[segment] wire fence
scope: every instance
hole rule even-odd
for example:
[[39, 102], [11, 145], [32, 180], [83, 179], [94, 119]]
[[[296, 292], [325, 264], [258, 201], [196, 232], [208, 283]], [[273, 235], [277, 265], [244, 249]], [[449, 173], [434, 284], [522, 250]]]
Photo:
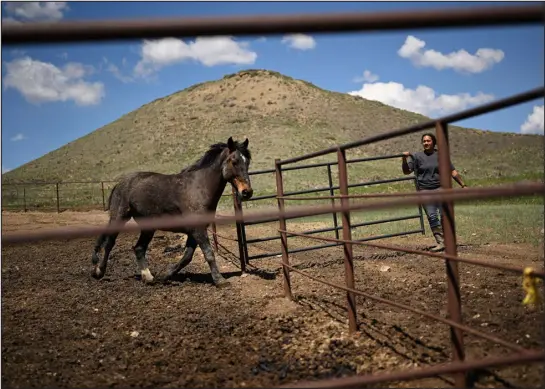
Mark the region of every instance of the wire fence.
[[[49, 239], [68, 239], [118, 231], [169, 228], [178, 226], [203, 227], [209, 224], [230, 224], [234, 222], [253, 222], [277, 217], [281, 240], [284, 293], [287, 298], [293, 298], [289, 272], [295, 272], [313, 280], [345, 291], [350, 333], [357, 330], [355, 295], [361, 295], [379, 302], [427, 316], [451, 327], [452, 362], [446, 365], [409, 371], [299, 383], [290, 387], [350, 388], [368, 384], [428, 377], [444, 374], [453, 374], [456, 387], [467, 387], [467, 371], [489, 367], [544, 361], [544, 350], [528, 350], [462, 324], [460, 310], [461, 306], [457, 263], [461, 261], [479, 266], [481, 262], [458, 258], [457, 251], [453, 202], [503, 196], [545, 196], [545, 185], [541, 183], [521, 183], [499, 187], [453, 190], [449, 172], [450, 153], [447, 128], [450, 123], [543, 97], [545, 89], [541, 87], [530, 91], [462, 112], [397, 130], [285, 160], [275, 160], [278, 209], [253, 211], [218, 217], [214, 214], [160, 217], [142, 221], [139, 225], [122, 225], [114, 223], [104, 227], [61, 228], [45, 231], [2, 234], [2, 244], [18, 244]], [[2, 26], [3, 44], [42, 43], [144, 38], [169, 36], [264, 34], [287, 33], [395, 30], [413, 28], [461, 27], [491, 25], [543, 24], [544, 8], [540, 6], [527, 6], [460, 9], [439, 11], [368, 14], [223, 18], [185, 20], [77, 22], [42, 25]], [[445, 260], [448, 280], [448, 319], [443, 318], [357, 290], [354, 286], [352, 245], [373, 245], [351, 240], [350, 212], [439, 202], [443, 211], [443, 225], [446, 249], [444, 254], [419, 253]], [[346, 150], [435, 127], [439, 153], [441, 188], [437, 193], [400, 193], [392, 196], [393, 200], [358, 202], [350, 196], [348, 190]], [[296, 206], [286, 210], [282, 176], [284, 165], [336, 152], [338, 160], [340, 196], [330, 196], [340, 199], [340, 205]], [[288, 235], [330, 241], [343, 245], [346, 285], [336, 285], [312, 276], [293, 267], [289, 262]], [[342, 239], [325, 238], [288, 231], [285, 222], [288, 218], [334, 213], [342, 213]], [[515, 350], [514, 354], [504, 357], [465, 362], [463, 332], [481, 336]], [[529, 294], [536, 294], [534, 277], [544, 278], [543, 272], [529, 268], [523, 269], [509, 268], [524, 275]], [[392, 250], [406, 250], [398, 247], [381, 245]]]

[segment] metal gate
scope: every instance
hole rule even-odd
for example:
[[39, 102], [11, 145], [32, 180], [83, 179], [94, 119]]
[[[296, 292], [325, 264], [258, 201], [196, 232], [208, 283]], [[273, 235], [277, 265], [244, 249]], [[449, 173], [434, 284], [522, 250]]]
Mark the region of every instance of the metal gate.
[[[236, 228], [240, 262], [243, 268], [252, 260], [260, 259], [269, 257], [280, 256], [282, 252], [270, 252], [254, 255], [248, 255], [248, 245], [256, 243], [271, 241], [281, 239], [278, 234], [271, 236], [250, 239], [246, 239], [246, 227], [249, 226], [267, 223], [280, 220], [277, 218], [251, 222], [236, 222]], [[419, 219], [419, 227], [411, 230], [389, 234], [377, 235], [355, 240], [361, 242], [420, 233], [425, 235], [425, 230], [422, 206], [417, 206], [415, 213], [408, 216], [389, 218], [374, 221], [351, 224], [352, 229], [378, 224], [408, 220]], [[334, 196], [334, 191], [340, 189], [339, 185], [333, 185], [332, 166], [338, 165], [337, 161], [286, 167], [282, 171], [298, 170], [322, 167], [327, 167], [328, 187], [323, 187], [289, 192], [285, 192], [283, 196], [293, 196], [312, 193], [329, 192], [329, 196]], [[417, 192], [418, 186], [415, 175], [396, 178], [361, 182], [349, 184], [347, 188], [353, 188], [407, 181], [413, 181]], [[339, 231], [343, 228], [339, 225], [337, 213], [332, 213], [333, 227], [305, 231], [301, 234], [308, 235], [334, 231], [336, 239], [339, 239]], [[401, 158], [402, 154], [388, 155], [347, 160], [347, 164], [359, 163], [372, 161]], [[293, 248], [287, 252], [296, 253], [343, 245], [337, 242], [299, 248]], [[235, 214], [242, 215], [242, 202], [233, 192]], [[252, 197], [248, 202], [278, 198], [276, 194]], [[266, 169], [248, 173], [251, 175], [259, 175], [275, 173], [275, 169]], [[332, 206], [336, 200], [331, 199]]]

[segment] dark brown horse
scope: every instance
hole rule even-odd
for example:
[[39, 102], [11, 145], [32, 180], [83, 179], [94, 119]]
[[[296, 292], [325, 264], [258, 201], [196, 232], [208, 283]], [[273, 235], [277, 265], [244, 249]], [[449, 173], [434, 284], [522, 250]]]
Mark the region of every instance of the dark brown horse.
[[[128, 222], [132, 217], [137, 223], [140, 218], [168, 215], [215, 212], [217, 205], [228, 181], [235, 187], [239, 196], [244, 200], [251, 198], [253, 192], [248, 174], [251, 156], [248, 146], [248, 138], [242, 143], [235, 142], [230, 136], [227, 143], [213, 144], [200, 160], [176, 174], [163, 174], [151, 172], [136, 172], [125, 175], [113, 188], [108, 201], [109, 215], [109, 223], [115, 221]], [[229, 285], [218, 269], [209, 240], [206, 226], [198, 228], [180, 228], [163, 230], [187, 234], [187, 240], [184, 254], [177, 264], [172, 267], [164, 279], [169, 279], [191, 262], [196, 246], [200, 247], [210, 268], [213, 281], [217, 287]], [[92, 262], [95, 266], [92, 275], [99, 280], [105, 275], [108, 259], [117, 237], [118, 233], [100, 235], [97, 240], [92, 257]], [[156, 230], [142, 230], [139, 238], [133, 249], [136, 257], [136, 261], [143, 281], [151, 283], [154, 279], [148, 267], [146, 252]], [[99, 254], [104, 245], [104, 255], [101, 259]]]

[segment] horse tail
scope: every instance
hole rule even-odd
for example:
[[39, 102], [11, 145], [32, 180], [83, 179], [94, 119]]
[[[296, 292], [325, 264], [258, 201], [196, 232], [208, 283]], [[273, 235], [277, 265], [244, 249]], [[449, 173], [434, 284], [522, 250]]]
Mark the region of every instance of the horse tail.
[[116, 183], [112, 189], [108, 198], [108, 202], [107, 209], [105, 210], [110, 210], [111, 204], [112, 199], [115, 191], [117, 188], [119, 184], [120, 183]]

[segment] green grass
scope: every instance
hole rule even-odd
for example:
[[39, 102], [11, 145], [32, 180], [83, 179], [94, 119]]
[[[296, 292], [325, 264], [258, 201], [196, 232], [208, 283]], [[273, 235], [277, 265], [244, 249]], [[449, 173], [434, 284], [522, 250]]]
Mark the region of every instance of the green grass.
[[[16, 185], [3, 184], [2, 189], [2, 209], [9, 210], [23, 210], [26, 202], [27, 210], [57, 210], [57, 193], [55, 184], [36, 184]], [[96, 209], [102, 209], [103, 201], [107, 203], [110, 191], [114, 184], [113, 182], [104, 182], [104, 200], [100, 181], [93, 183], [59, 183], [59, 206], [61, 210]], [[365, 194], [415, 192], [413, 180], [349, 188], [349, 194]], [[285, 193], [298, 190], [324, 188], [328, 187], [327, 172], [325, 167], [320, 181], [312, 182], [308, 179], [302, 179], [289, 173], [303, 173], [306, 171], [289, 171], [284, 174]], [[502, 185], [526, 180], [535, 181], [542, 181], [542, 175], [536, 174], [527, 174], [515, 177], [486, 178], [472, 181], [469, 185], [476, 187], [484, 187]], [[276, 195], [274, 174], [269, 173], [252, 177], [252, 184], [254, 188], [254, 196]], [[493, 198], [473, 201], [474, 204], [529, 204], [544, 205], [543, 196], [521, 197]], [[312, 196], [330, 196], [329, 190], [293, 196], [293, 200], [286, 200], [286, 206], [317, 204], [330, 204], [330, 200], [298, 200], [294, 198]], [[263, 200], [252, 201], [243, 203], [243, 209], [255, 209], [278, 206], [275, 198]], [[230, 185], [228, 185], [218, 207], [220, 211], [233, 210], [233, 203]], [[381, 177], [359, 178], [351, 176], [350, 183], [367, 182], [371, 179], [376, 179]], [[338, 185], [338, 181], [336, 171], [333, 180], [333, 185]], [[340, 195], [340, 190], [334, 190], [334, 195]], [[390, 178], [407, 177], [400, 174]], [[453, 183], [453, 187], [457, 187], [457, 183]]]
[[[461, 244], [481, 244], [490, 242], [505, 243], [521, 242], [537, 245], [544, 225], [543, 196], [522, 196], [468, 201], [455, 203], [455, 215], [457, 236]], [[102, 209], [102, 192], [100, 183], [93, 184], [60, 184], [59, 189], [60, 199], [59, 203], [61, 210]], [[420, 229], [420, 219], [415, 219], [391, 222], [358, 227], [353, 230], [353, 238], [357, 239], [365, 237], [392, 234]], [[47, 210], [56, 211], [56, 185], [28, 185], [25, 190], [27, 210]], [[399, 208], [352, 212], [351, 217], [352, 224], [375, 221], [419, 214], [417, 205]], [[3, 185], [2, 190], [2, 208], [6, 210], [23, 209], [22, 188]], [[368, 193], [414, 191], [413, 182], [403, 182], [398, 184], [386, 184], [351, 189], [350, 193]], [[291, 223], [324, 223], [333, 228], [333, 215], [319, 215], [288, 221], [288, 230]], [[278, 205], [275, 199], [243, 202], [243, 210], [254, 210], [262, 208], [274, 208]], [[330, 204], [331, 200], [326, 199], [313, 201], [293, 200], [286, 201], [286, 209], [300, 205], [321, 205]], [[490, 179], [479, 181], [483, 185], [497, 185], [520, 180], [522, 178], [505, 178], [499, 179]], [[233, 197], [225, 196], [220, 202], [219, 211], [233, 212]], [[106, 203], [113, 183], [104, 183]], [[425, 235], [430, 236], [429, 227], [424, 213]], [[320, 235], [335, 238], [334, 232], [328, 232]], [[329, 195], [327, 192], [309, 194], [304, 196]], [[268, 223], [274, 231], [278, 227], [277, 222]], [[247, 226], [247, 234], [252, 235], [253, 226]], [[337, 214], [339, 227], [341, 224], [341, 216]], [[229, 185], [223, 194], [230, 194]], [[376, 199], [356, 201], [378, 201]], [[264, 194], [258, 190], [256, 195]], [[327, 185], [327, 180], [322, 185]]]
[[[486, 205], [468, 204], [455, 205], [455, 221], [458, 243], [468, 245], [478, 245], [490, 243], [525, 243], [536, 247], [543, 238], [541, 231], [544, 225], [544, 214], [542, 205], [520, 204], [490, 204]], [[352, 238], [357, 239], [405, 232], [420, 229], [420, 221], [419, 218], [402, 221], [388, 222], [366, 226], [357, 227], [352, 230]], [[392, 218], [419, 214], [417, 207], [412, 207], [356, 212], [351, 213], [351, 224], [384, 220]], [[297, 227], [291, 227], [292, 231], [299, 232], [308, 229], [316, 229], [310, 223], [324, 223], [324, 227], [334, 227], [332, 215], [319, 215], [317, 216], [288, 220], [287, 229], [297, 223]], [[278, 222], [266, 223], [273, 236], [278, 226]], [[432, 239], [428, 223], [424, 213], [425, 235]], [[254, 226], [246, 226], [247, 235], [254, 236]], [[317, 234], [321, 236], [335, 238], [334, 231]], [[310, 245], [299, 238], [289, 238], [298, 240], [298, 246]], [[342, 226], [341, 218], [338, 214], [338, 225]], [[310, 224], [307, 229], [304, 224]], [[342, 238], [342, 230], [339, 234]]]

